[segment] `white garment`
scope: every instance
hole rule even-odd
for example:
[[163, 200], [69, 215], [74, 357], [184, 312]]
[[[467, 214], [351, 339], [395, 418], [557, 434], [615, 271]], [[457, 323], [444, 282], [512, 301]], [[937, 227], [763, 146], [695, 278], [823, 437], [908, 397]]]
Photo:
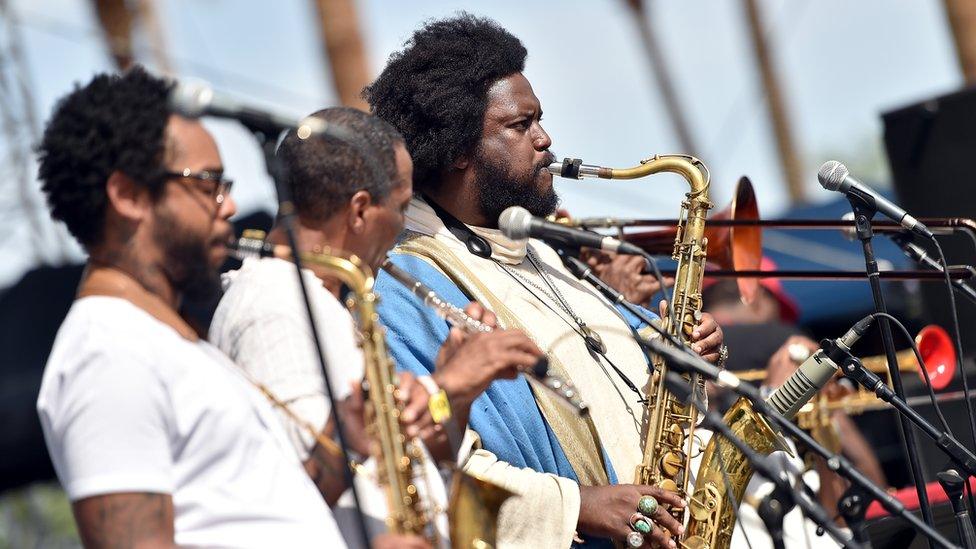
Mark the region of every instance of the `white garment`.
[[[601, 439], [621, 483], [629, 483], [641, 458], [640, 429], [643, 406], [637, 403], [638, 398], [610, 367], [593, 359], [582, 340], [573, 330], [576, 324], [546, 293], [530, 285], [531, 293], [497, 264], [505, 263], [546, 291], [551, 292], [538, 273], [525, 258], [527, 242], [508, 239], [497, 230], [472, 227], [474, 231], [492, 244], [492, 260], [476, 257], [446, 228], [427, 203], [415, 198], [406, 212], [406, 229], [432, 236], [454, 253], [477, 278], [493, 292], [529, 330], [528, 336], [548, 355], [557, 357], [589, 406]], [[571, 544], [576, 527], [580, 505], [579, 487], [573, 480], [510, 465], [486, 450], [476, 450], [464, 465], [465, 469], [519, 494], [503, 503], [499, 516], [498, 547], [565, 547]], [[589, 327], [597, 331], [608, 345], [608, 355], [638, 388], [643, 389], [649, 380], [648, 367], [642, 353], [632, 339], [629, 327], [616, 310], [590, 286], [579, 281], [564, 268], [554, 250], [540, 241], [531, 239], [531, 244], [560, 292]]]
[[178, 545], [200, 547], [308, 547], [342, 543], [331, 513], [306, 475], [264, 397], [242, 378], [230, 361], [209, 343], [184, 339], [175, 330], [124, 299], [94, 295], [77, 300], [61, 326], [45, 370], [37, 405], [49, 452], [59, 478], [72, 502], [97, 495], [125, 492], [147, 492], [171, 494], [175, 515], [175, 540]]
[[[640, 347], [634, 342], [630, 328], [618, 311], [591, 286], [579, 280], [565, 269], [555, 250], [537, 239], [516, 241], [509, 239], [496, 230], [472, 227], [475, 232], [489, 241], [492, 248], [491, 260], [474, 256], [443, 224], [428, 204], [415, 198], [407, 211], [406, 229], [432, 236], [455, 254], [465, 265], [520, 321], [528, 331], [527, 335], [549, 356], [557, 358], [567, 370], [568, 375], [590, 407], [592, 418], [620, 482], [633, 482], [636, 467], [642, 460], [641, 429], [644, 406], [637, 401], [644, 397], [631, 391], [621, 377], [603, 360], [595, 360], [576, 331], [577, 323], [561, 307], [544, 280], [525, 256], [527, 241], [541, 261], [550, 281], [588, 327], [597, 331], [607, 346], [607, 356], [642, 393], [650, 379], [648, 363]], [[511, 275], [506, 270], [517, 271], [517, 275]]]
[[[209, 333], [210, 340], [253, 378], [264, 385], [293, 412], [319, 432], [325, 427], [330, 409], [309, 323], [294, 264], [277, 258], [246, 259], [241, 269], [223, 275], [225, 292], [214, 314]], [[350, 313], [322, 284], [312, 271], [305, 269], [303, 274], [336, 396], [339, 401], [349, 395], [351, 383], [363, 378], [363, 357]], [[277, 412], [300, 459], [305, 461], [315, 443], [313, 435], [282, 411]]]
[[[331, 411], [304, 304], [293, 263], [276, 258], [246, 259], [241, 269], [224, 275], [225, 292], [214, 315], [209, 334], [211, 341], [229, 356], [254, 380], [265, 386], [299, 418], [321, 433]], [[305, 269], [303, 274], [336, 397], [339, 401], [349, 395], [352, 383], [362, 380], [364, 375], [364, 359], [353, 317], [311, 270]], [[375, 462], [371, 457], [358, 471], [355, 480], [371, 534], [385, 531], [388, 512], [385, 495], [379, 488]], [[433, 459], [425, 452], [423, 463], [415, 465], [415, 478], [419, 499], [445, 511], [447, 506], [447, 492]], [[306, 461], [316, 441], [311, 432], [284, 411], [278, 409], [279, 417], [299, 458]], [[339, 501], [335, 510], [336, 519], [350, 546], [359, 547], [360, 540], [353, 501], [348, 491]], [[446, 513], [436, 513], [435, 524], [444, 540], [448, 536]]]

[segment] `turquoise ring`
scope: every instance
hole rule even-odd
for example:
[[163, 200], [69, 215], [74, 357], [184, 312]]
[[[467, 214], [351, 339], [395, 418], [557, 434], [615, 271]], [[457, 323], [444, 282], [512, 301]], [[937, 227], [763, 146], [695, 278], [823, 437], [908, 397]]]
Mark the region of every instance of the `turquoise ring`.
[[642, 534], [643, 535], [649, 535], [653, 530], [653, 524], [649, 518], [638, 512], [632, 514], [629, 521], [630, 525], [633, 530]]
[[645, 495], [640, 498], [638, 502], [637, 508], [639, 512], [648, 517], [654, 514], [658, 508], [659, 505], [657, 500], [653, 496]]

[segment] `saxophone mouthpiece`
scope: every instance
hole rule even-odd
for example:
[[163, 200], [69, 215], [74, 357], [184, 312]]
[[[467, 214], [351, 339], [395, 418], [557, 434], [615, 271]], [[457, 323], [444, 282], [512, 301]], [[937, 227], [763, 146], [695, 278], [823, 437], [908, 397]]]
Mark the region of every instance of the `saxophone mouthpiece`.
[[546, 169], [555, 176], [571, 179], [582, 179], [586, 177], [612, 179], [612, 169], [593, 165], [582, 164], [582, 160], [567, 157], [560, 162], [552, 162]]

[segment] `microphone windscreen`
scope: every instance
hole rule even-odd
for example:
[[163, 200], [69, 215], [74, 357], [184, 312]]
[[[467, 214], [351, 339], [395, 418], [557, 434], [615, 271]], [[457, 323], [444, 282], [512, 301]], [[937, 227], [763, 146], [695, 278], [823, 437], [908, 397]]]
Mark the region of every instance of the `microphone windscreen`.
[[190, 118], [197, 118], [205, 114], [213, 99], [214, 93], [211, 87], [204, 82], [184, 81], [179, 81], [172, 89], [169, 96], [169, 106], [175, 112], [183, 116]]
[[530, 223], [533, 216], [524, 208], [517, 206], [511, 206], [503, 211], [498, 220], [498, 224], [502, 233], [509, 238], [516, 240], [528, 239], [530, 235]]
[[823, 164], [820, 168], [818, 174], [818, 180], [823, 187], [828, 190], [835, 191], [839, 189], [844, 180], [848, 177], [849, 173], [848, 169], [841, 163], [835, 160], [831, 160]]

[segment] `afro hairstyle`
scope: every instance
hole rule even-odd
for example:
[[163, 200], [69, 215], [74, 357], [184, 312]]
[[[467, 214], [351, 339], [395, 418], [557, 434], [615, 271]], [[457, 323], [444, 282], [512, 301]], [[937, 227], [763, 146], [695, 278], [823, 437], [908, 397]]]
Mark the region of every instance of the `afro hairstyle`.
[[170, 113], [167, 100], [171, 84], [150, 74], [138, 66], [120, 74], [99, 74], [83, 87], [77, 87], [58, 102], [37, 148], [39, 159], [38, 175], [53, 218], [64, 222], [72, 235], [84, 246], [89, 249], [102, 238], [107, 201], [106, 182], [114, 171], [122, 172], [158, 196], [164, 184], [165, 131]]
[[414, 186], [420, 192], [436, 189], [440, 178], [460, 156], [471, 152], [480, 140], [489, 87], [498, 80], [523, 71], [527, 52], [521, 41], [492, 20], [477, 17], [463, 12], [454, 17], [430, 22], [414, 33], [402, 51], [393, 54], [380, 76], [364, 90], [363, 95], [376, 115], [394, 125], [403, 136], [414, 163]]

